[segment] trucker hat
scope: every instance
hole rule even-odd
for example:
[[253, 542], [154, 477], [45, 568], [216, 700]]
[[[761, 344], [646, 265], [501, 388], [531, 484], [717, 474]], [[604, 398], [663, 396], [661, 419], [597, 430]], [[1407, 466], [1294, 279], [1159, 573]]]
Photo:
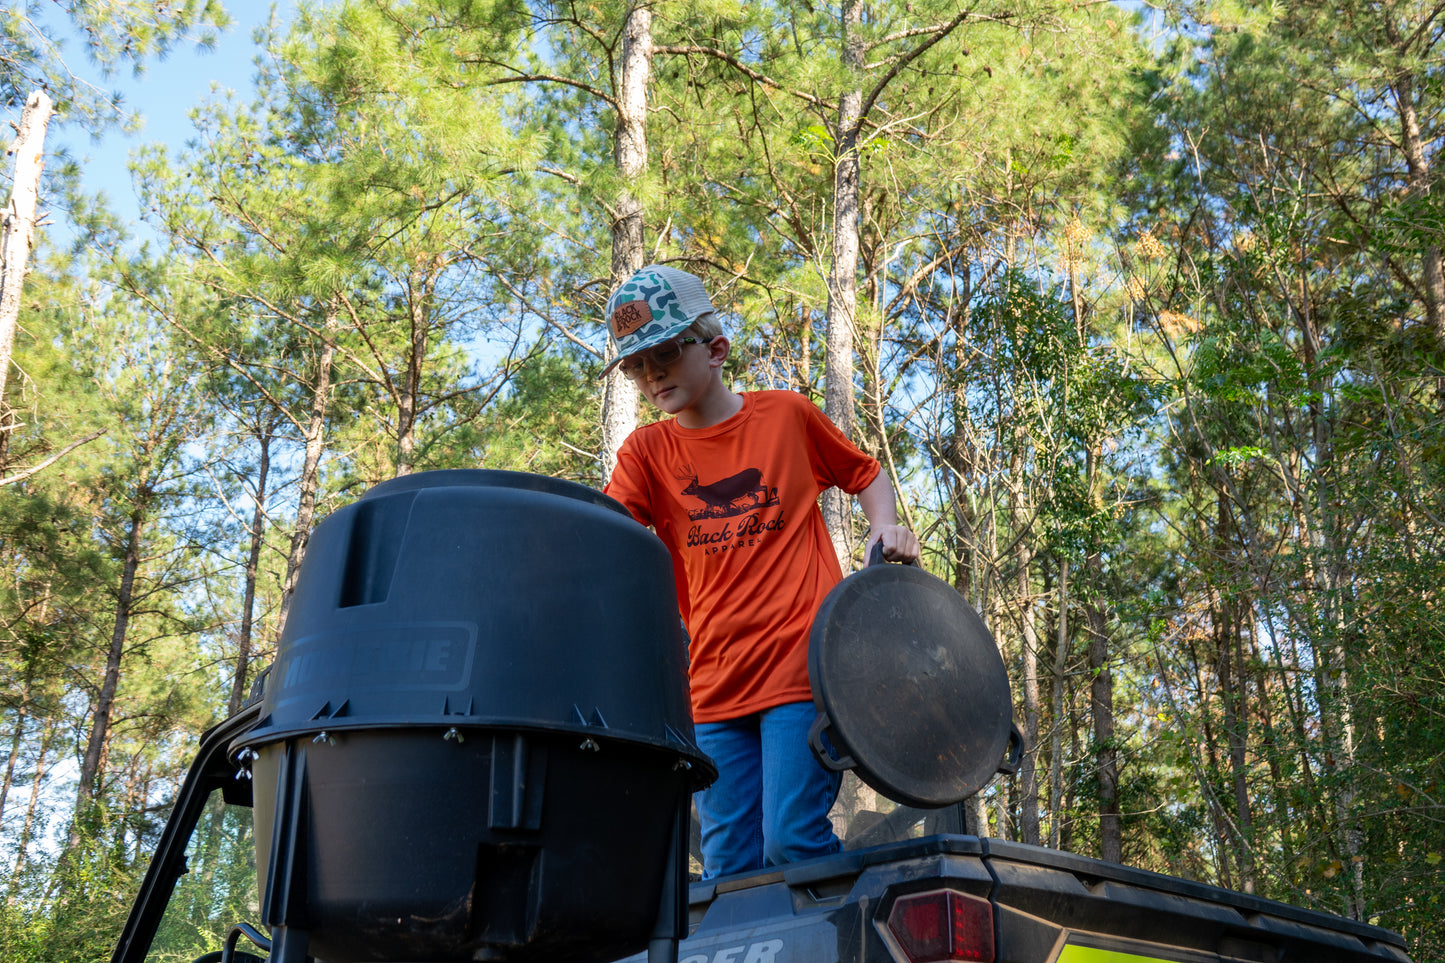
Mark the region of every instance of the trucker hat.
[[609, 340], [615, 351], [614, 359], [601, 371], [604, 376], [626, 356], [647, 349], [679, 335], [699, 318], [715, 310], [700, 279], [689, 273], [674, 268], [653, 264], [642, 268], [621, 285], [607, 302], [605, 316]]

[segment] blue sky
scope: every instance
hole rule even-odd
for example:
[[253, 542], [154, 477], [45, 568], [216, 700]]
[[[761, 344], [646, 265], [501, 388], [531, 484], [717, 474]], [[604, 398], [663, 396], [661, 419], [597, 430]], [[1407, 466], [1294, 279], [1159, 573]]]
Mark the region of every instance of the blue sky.
[[[53, 137], [55, 147], [63, 146], [81, 163], [85, 185], [91, 191], [104, 190], [114, 211], [129, 223], [139, 222], [139, 211], [127, 166], [131, 152], [139, 145], [158, 141], [179, 148], [192, 133], [188, 111], [210, 97], [213, 86], [236, 91], [243, 98], [251, 88], [256, 48], [252, 37], [256, 28], [268, 20], [272, 4], [258, 0], [228, 0], [226, 7], [233, 20], [232, 26], [218, 35], [216, 46], [207, 52], [190, 43], [178, 46], [164, 61], [150, 61], [141, 77], [133, 77], [127, 69], [103, 80], [91, 65], [73, 61], [70, 68], [105, 89], [122, 92], [128, 107], [144, 116], [144, 126], [138, 133], [109, 132], [97, 142], [83, 132], [65, 125], [52, 127], [47, 141]], [[294, 0], [281, 0], [276, 4], [280, 20], [285, 23], [295, 6]], [[70, 41], [66, 46], [69, 61], [79, 60], [80, 41]]]

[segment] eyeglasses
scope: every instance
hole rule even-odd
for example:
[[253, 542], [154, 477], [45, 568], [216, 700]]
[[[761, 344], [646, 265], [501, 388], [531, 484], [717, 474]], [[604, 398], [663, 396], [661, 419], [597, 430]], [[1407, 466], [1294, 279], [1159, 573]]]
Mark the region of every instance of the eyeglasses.
[[691, 344], [709, 344], [714, 338], [681, 337], [668, 340], [652, 347], [626, 356], [620, 361], [618, 367], [627, 376], [635, 380], [641, 377], [644, 371], [644, 359], [650, 360], [654, 367], [665, 368], [679, 360], [684, 346]]

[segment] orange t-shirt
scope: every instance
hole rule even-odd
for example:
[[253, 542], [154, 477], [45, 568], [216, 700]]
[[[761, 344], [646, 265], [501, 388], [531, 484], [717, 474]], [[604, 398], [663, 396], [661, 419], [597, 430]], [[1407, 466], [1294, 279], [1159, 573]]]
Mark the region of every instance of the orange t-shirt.
[[831, 486], [856, 494], [873, 481], [881, 466], [858, 449], [827, 417], [800, 395], [785, 390], [744, 393], [742, 409], [726, 421], [704, 429], [685, 429], [671, 419], [638, 429], [624, 443], [606, 493], [624, 504], [638, 521], [652, 527], [671, 552], [681, 612], [690, 634], [689, 671], [692, 706], [695, 722], [723, 721], [786, 703], [810, 700], [806, 652], [812, 619], [827, 592], [842, 578], [818, 505], [818, 495]]

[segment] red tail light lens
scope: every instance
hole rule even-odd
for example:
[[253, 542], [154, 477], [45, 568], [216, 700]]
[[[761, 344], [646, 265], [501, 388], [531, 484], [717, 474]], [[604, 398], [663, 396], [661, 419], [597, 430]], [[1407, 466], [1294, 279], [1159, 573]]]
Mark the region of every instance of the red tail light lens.
[[945, 963], [949, 961], [973, 961], [991, 963], [995, 958], [992, 907], [988, 900], [947, 890], [901, 896], [896, 900], [888, 917], [887, 928], [910, 963]]

